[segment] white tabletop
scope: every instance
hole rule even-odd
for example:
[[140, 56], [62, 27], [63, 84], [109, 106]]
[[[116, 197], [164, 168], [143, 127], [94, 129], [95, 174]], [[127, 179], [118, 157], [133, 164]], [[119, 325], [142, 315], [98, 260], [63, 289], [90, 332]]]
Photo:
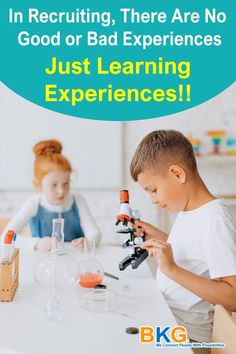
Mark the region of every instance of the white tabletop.
[[[130, 335], [125, 332], [126, 327], [154, 326], [173, 326], [177, 324], [164, 298], [159, 290], [146, 262], [143, 262], [137, 270], [133, 270], [129, 267], [124, 271], [120, 272], [117, 265], [126, 255], [126, 251], [117, 245], [101, 245], [97, 251], [97, 258], [103, 265], [105, 270], [120, 277], [120, 281], [104, 278], [108, 286], [119, 292], [116, 313], [98, 313], [88, 312], [79, 306], [78, 292], [76, 291], [61, 295], [61, 301], [63, 305], [64, 317], [61, 321], [57, 322], [50, 321], [45, 318], [42, 309], [49, 296], [42, 293], [34, 282], [33, 277], [35, 262], [42, 257], [38, 252], [20, 250], [20, 284], [14, 299], [13, 303], [0, 303], [0, 348], [5, 348], [21, 352], [23, 354], [103, 354], [110, 353], [114, 354], [153, 353], [161, 352], [168, 353], [182, 353], [189, 354], [193, 352], [189, 349], [171, 348], [155, 348], [155, 344], [139, 344], [139, 335]], [[80, 252], [78, 259], [83, 258]]]

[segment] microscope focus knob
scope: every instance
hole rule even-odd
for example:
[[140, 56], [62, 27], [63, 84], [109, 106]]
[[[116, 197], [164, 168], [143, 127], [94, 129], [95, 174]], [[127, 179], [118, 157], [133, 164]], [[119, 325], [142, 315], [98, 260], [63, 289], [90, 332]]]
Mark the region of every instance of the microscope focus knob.
[[141, 237], [135, 237], [134, 242], [135, 245], [139, 245], [143, 243], [143, 238]]

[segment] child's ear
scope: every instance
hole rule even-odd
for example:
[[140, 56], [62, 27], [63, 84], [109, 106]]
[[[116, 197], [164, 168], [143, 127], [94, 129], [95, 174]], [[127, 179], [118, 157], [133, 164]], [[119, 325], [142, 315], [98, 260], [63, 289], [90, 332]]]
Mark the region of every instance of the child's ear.
[[171, 174], [175, 176], [179, 182], [180, 183], [182, 184], [186, 182], [186, 173], [184, 169], [177, 165], [172, 165], [169, 170]]

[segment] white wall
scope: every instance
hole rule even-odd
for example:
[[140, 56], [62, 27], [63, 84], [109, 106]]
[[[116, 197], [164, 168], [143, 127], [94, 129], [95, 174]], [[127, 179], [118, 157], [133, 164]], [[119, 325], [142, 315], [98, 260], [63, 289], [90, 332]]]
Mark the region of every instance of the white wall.
[[[192, 135], [203, 140], [203, 152], [209, 151], [210, 147], [210, 140], [205, 134], [207, 130], [218, 129], [224, 129], [231, 136], [236, 137], [236, 83], [216, 97], [194, 108], [174, 115], [161, 118], [139, 121], [133, 121], [125, 123], [125, 184], [130, 190], [137, 208], [139, 208], [144, 218], [151, 222], [154, 222], [161, 227], [170, 227], [165, 218], [169, 218], [165, 211], [158, 210], [161, 209], [151, 205], [144, 193], [131, 179], [129, 173], [129, 165], [136, 147], [145, 135], [154, 130], [161, 129], [175, 129], [181, 131], [187, 136]], [[230, 162], [209, 165], [208, 163], [203, 169], [201, 166], [201, 171], [207, 181], [207, 185], [214, 193], [221, 194], [232, 194], [236, 195], [236, 161]]]
[[77, 174], [74, 175], [74, 185], [83, 189], [114, 188], [119, 188], [122, 181], [122, 123], [116, 122], [110, 124], [105, 122], [101, 122], [75, 118], [56, 113], [33, 104], [20, 97], [0, 83], [0, 164], [1, 168], [0, 179], [0, 189], [16, 190], [23, 189], [29, 189], [32, 185], [33, 175], [32, 177], [34, 156], [32, 152], [32, 147], [41, 140], [56, 138], [63, 143], [63, 152], [71, 162]]
[[[140, 210], [142, 218], [154, 223], [160, 227], [167, 230], [170, 226], [172, 219], [165, 211], [159, 209], [151, 204], [148, 197], [137, 184], [132, 181], [129, 176], [129, 164], [138, 143], [146, 134], [156, 129], [178, 129], [187, 135], [191, 133], [195, 136], [206, 140], [205, 131], [209, 129], [225, 129], [236, 138], [236, 84], [217, 97], [199, 106], [187, 111], [171, 116], [162, 118], [140, 121], [128, 122], [124, 124], [123, 136], [120, 142], [120, 151], [123, 151], [121, 167], [124, 172], [124, 184], [121, 177], [121, 185], [105, 190], [98, 187], [92, 190], [84, 188], [80, 189], [86, 198], [93, 214], [102, 230], [104, 239], [108, 242], [114, 237], [115, 230], [114, 225], [115, 217], [119, 209], [119, 188], [128, 188], [130, 192], [131, 205]], [[226, 187], [236, 194], [236, 165], [227, 164], [223, 166], [215, 164], [215, 167], [211, 166], [207, 166], [208, 185], [210, 189], [214, 190], [214, 183], [217, 179], [216, 174], [218, 175], [218, 180]], [[12, 216], [31, 192], [30, 190], [3, 190], [0, 193], [0, 218]], [[115, 156], [111, 153], [112, 149], [107, 144], [106, 158], [104, 170], [105, 172], [118, 166], [119, 162], [119, 156]], [[83, 122], [87, 122], [87, 126], [92, 128], [96, 122], [90, 121], [79, 120], [75, 123], [76, 118], [59, 118], [65, 125], [76, 124], [80, 126]], [[17, 150], [12, 141], [9, 147], [9, 150], [4, 151], [5, 158], [11, 158], [11, 163], [14, 163], [14, 154], [11, 152]], [[83, 133], [91, 147], [95, 149], [94, 144], [90, 137], [90, 128]], [[7, 132], [3, 133], [0, 119], [0, 133], [2, 138], [9, 140], [11, 133]], [[20, 130], [20, 123], [16, 115], [12, 129]], [[114, 126], [118, 123], [97, 122], [97, 126]], [[106, 131], [101, 129], [100, 132], [102, 140], [106, 142], [108, 138]], [[92, 158], [87, 161], [88, 167], [95, 162]], [[40, 112], [45, 110], [39, 107], [32, 106]], [[47, 117], [44, 125], [50, 124]], [[0, 138], [0, 152], [2, 148], [2, 142]], [[2, 166], [0, 163], [0, 170], [2, 174]], [[57, 118], [63, 116], [55, 114]], [[225, 175], [228, 179], [226, 184]], [[219, 184], [216, 184], [215, 187], [218, 188]], [[95, 150], [95, 159], [97, 158]], [[7, 179], [7, 170], [5, 174]], [[16, 174], [15, 178], [17, 178], [17, 169]], [[112, 134], [116, 134], [116, 130]], [[61, 135], [63, 138], [63, 131]]]

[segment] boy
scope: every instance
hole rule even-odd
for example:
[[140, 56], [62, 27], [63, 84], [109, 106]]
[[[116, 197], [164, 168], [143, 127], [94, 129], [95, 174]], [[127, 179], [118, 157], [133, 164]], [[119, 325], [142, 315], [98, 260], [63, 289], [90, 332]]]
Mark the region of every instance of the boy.
[[149, 193], [153, 203], [174, 212], [179, 212], [176, 220], [169, 235], [151, 225], [141, 221], [135, 221], [139, 231], [146, 231], [146, 241], [142, 247], [147, 249], [150, 255], [154, 256], [158, 261], [157, 282], [176, 318], [179, 323], [187, 328], [189, 338], [194, 341], [203, 342], [211, 341], [211, 337], [213, 318], [214, 304], [221, 304], [230, 311], [236, 311], [236, 223], [225, 206], [222, 200], [216, 198], [209, 192], [198, 174], [195, 156], [191, 144], [182, 133], [171, 130], [158, 130], [147, 135], [140, 143], [133, 157], [130, 168], [132, 178], [139, 183], [142, 188]]

